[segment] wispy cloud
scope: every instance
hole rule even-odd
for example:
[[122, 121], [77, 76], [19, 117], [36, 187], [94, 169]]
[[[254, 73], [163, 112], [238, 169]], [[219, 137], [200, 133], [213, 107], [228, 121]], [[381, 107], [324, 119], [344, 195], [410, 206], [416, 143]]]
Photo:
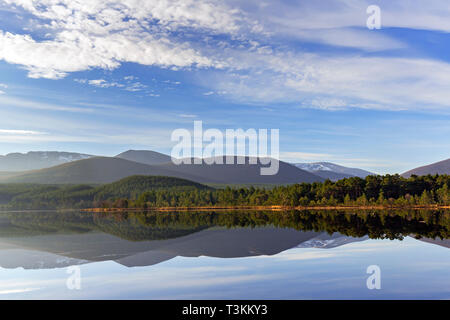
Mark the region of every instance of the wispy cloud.
[[296, 152], [295, 152], [281, 152], [280, 155], [280, 159], [285, 161], [292, 162], [299, 162], [307, 160], [309, 161], [312, 160], [316, 161], [320, 160], [324, 160], [331, 159], [333, 156], [329, 154], [319, 153]]
[[11, 135], [9, 134], [16, 135], [40, 135], [47, 134], [44, 132], [35, 131], [29, 130], [18, 130], [4, 129], [0, 129], [0, 134], [6, 134]]
[[0, 96], [0, 104], [8, 106], [12, 106], [20, 108], [25, 108], [38, 110], [61, 111], [65, 112], [84, 113], [90, 113], [94, 111], [92, 108], [75, 107], [71, 106], [57, 105], [49, 103], [38, 102], [31, 100], [20, 98], [9, 96]]
[[20, 288], [18, 289], [0, 290], [0, 295], [13, 294], [21, 293], [25, 293], [39, 290], [42, 288]]
[[190, 114], [180, 114], [179, 117], [184, 118], [196, 118], [197, 116], [198, 115]]

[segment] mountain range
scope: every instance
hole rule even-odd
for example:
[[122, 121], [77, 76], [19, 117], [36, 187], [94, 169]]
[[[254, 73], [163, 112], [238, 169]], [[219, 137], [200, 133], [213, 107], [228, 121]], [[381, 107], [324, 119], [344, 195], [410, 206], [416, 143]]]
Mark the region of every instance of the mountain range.
[[4, 156], [0, 155], [0, 172], [12, 172], [32, 170], [47, 168], [65, 163], [94, 157], [92, 155], [69, 152], [43, 151], [32, 151], [27, 153], [11, 153]]
[[0, 238], [0, 267], [5, 268], [16, 268], [37, 269], [60, 268], [73, 265], [104, 261], [112, 261], [128, 267], [145, 266], [154, 265], [174, 258], [178, 256], [187, 257], [197, 257], [202, 256], [222, 258], [237, 258], [267, 255], [271, 256], [292, 248], [306, 248], [317, 247], [307, 243], [311, 239], [328, 242], [333, 248], [357, 241], [365, 241], [367, 238], [352, 238], [336, 233], [331, 236], [327, 233], [305, 232], [287, 228], [266, 227], [244, 228], [230, 228], [216, 227], [196, 231], [179, 237], [149, 241], [128, 241], [113, 235], [104, 233], [60, 234], [39, 235], [32, 237], [16, 237]]
[[98, 157], [90, 156], [86, 159], [71, 161], [48, 168], [0, 175], [0, 181], [4, 183], [78, 184], [100, 184], [113, 182], [132, 175], [147, 175], [177, 177], [201, 183], [226, 184], [288, 184], [304, 182], [320, 182], [324, 179], [311, 173], [284, 162], [280, 161], [278, 174], [274, 175], [260, 175], [260, 169], [265, 166], [260, 163], [253, 165], [249, 164], [250, 158], [243, 159], [244, 164], [238, 164], [238, 157], [234, 158], [234, 164], [221, 165], [217, 164], [207, 165], [207, 159], [203, 160], [202, 164], [191, 165], [187, 164], [175, 165], [167, 155], [151, 151], [135, 151], [131, 150], [114, 157]]
[[[235, 165], [207, 165], [204, 159], [203, 164], [190, 165], [186, 164], [176, 165], [172, 162], [169, 155], [147, 150], [129, 150], [114, 157], [100, 157], [93, 155], [69, 152], [43, 151], [36, 151], [25, 153], [11, 153], [0, 157], [0, 183], [7, 183], [74, 184], [101, 184], [113, 182], [132, 175], [146, 175], [175, 177], [194, 181], [199, 183], [220, 184], [288, 184], [306, 182], [319, 182], [329, 179], [333, 181], [351, 177], [359, 177], [364, 178], [375, 173], [356, 168], [351, 168], [328, 162], [302, 163], [291, 164], [280, 160], [280, 168], [278, 174], [264, 176], [259, 173], [264, 164], [250, 165], [248, 156], [244, 160], [245, 164], [236, 164], [239, 157], [235, 157]], [[450, 159], [411, 170], [402, 174], [405, 178], [412, 175], [441, 174], [450, 174]]]

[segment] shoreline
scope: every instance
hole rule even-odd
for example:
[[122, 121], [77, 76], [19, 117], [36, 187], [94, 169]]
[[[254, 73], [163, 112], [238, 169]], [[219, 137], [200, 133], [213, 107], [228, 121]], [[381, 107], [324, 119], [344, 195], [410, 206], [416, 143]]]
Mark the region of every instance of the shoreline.
[[229, 210], [242, 211], [250, 211], [254, 210], [261, 211], [280, 211], [295, 210], [299, 211], [306, 210], [399, 210], [403, 209], [416, 210], [433, 210], [450, 209], [450, 206], [439, 205], [421, 206], [389, 206], [375, 205], [373, 206], [297, 206], [293, 207], [289, 206], [218, 206], [216, 207], [212, 206], [204, 207], [206, 206], [194, 207], [160, 207], [138, 208], [94, 208], [82, 209], [79, 211], [97, 213], [103, 212], [107, 213], [112, 212], [129, 212], [144, 211], [169, 212], [173, 211], [177, 212], [200, 211], [225, 211]]

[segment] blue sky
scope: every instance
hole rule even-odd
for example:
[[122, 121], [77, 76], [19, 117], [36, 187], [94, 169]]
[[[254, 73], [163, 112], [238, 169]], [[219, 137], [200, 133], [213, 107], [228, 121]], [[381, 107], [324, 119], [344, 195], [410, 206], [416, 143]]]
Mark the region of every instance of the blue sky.
[[[0, 0], [0, 154], [38, 150], [73, 151], [101, 155], [113, 155], [128, 149], [149, 149], [169, 153], [173, 144], [170, 140], [171, 131], [178, 128], [193, 129], [193, 120], [202, 120], [205, 128], [255, 128], [280, 129], [280, 159], [299, 162], [328, 161], [382, 173], [402, 172], [417, 166], [449, 158], [450, 108], [450, 19], [450, 8], [445, 0], [421, 1], [316, 1], [160, 0], [156, 1], [66, 0]], [[369, 30], [366, 26], [367, 6], [377, 4], [381, 10], [381, 30]]]

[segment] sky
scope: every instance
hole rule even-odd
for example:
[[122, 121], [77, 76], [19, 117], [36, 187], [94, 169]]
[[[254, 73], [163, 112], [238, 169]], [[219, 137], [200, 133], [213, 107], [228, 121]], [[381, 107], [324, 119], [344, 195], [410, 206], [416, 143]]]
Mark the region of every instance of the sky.
[[[145, 149], [171, 153], [171, 132], [179, 127], [193, 130], [193, 121], [202, 120], [204, 128], [233, 129], [280, 129], [280, 159], [293, 162], [329, 161], [381, 173], [403, 172], [418, 166], [450, 158], [450, 37], [450, 6], [446, 0], [377, 1], [349, 0], [340, 1], [180, 0], [139, 1], [135, 0], [0, 0], [0, 154], [44, 150], [68, 151], [111, 156], [129, 149]], [[381, 29], [369, 29], [366, 23], [371, 14], [366, 11], [371, 4], [380, 7]]]

